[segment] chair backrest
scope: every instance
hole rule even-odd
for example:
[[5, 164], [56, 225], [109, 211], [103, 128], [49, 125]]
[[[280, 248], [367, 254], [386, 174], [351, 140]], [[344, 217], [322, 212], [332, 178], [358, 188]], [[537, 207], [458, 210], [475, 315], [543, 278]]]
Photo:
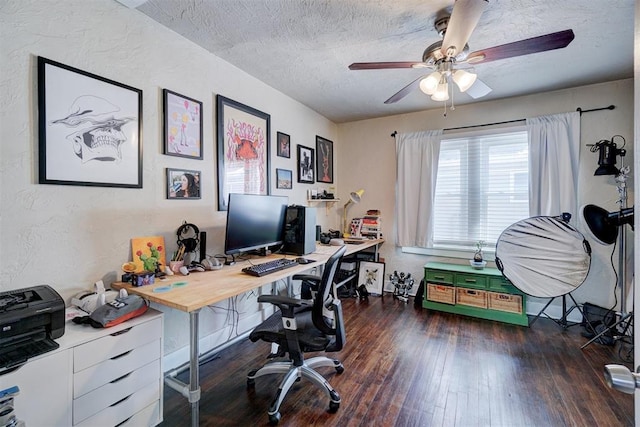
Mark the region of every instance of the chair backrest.
[[333, 300], [334, 296], [332, 291], [333, 285], [333, 280], [341, 259], [346, 251], [346, 246], [342, 246], [329, 258], [324, 267], [323, 273], [313, 305], [312, 312], [312, 319], [315, 326], [321, 331], [326, 334], [335, 335], [336, 331], [334, 323], [332, 319], [328, 319], [324, 314], [325, 310], [328, 309]]

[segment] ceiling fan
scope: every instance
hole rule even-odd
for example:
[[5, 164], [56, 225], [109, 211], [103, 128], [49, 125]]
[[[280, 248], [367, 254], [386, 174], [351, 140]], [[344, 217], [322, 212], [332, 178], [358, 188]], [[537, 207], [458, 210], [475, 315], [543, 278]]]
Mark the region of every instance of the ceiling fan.
[[492, 90], [468, 67], [476, 64], [552, 50], [566, 47], [574, 38], [574, 32], [570, 29], [483, 49], [469, 53], [469, 47], [467, 43], [483, 12], [488, 5], [488, 0], [456, 0], [451, 13], [439, 16], [435, 21], [435, 28], [443, 39], [427, 47], [420, 62], [403, 61], [397, 62], [368, 62], [354, 63], [349, 66], [349, 70], [363, 70], [409, 68], [427, 68], [433, 71], [416, 79], [386, 100], [385, 104], [396, 103], [418, 87], [435, 101], [448, 101], [452, 81], [457, 85], [461, 92], [465, 92], [474, 99], [487, 95]]

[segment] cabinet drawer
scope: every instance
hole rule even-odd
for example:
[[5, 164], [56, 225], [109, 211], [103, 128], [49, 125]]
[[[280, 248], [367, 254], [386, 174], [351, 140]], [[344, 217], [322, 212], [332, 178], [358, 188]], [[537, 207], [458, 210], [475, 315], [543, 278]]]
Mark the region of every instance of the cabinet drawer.
[[116, 403], [106, 408], [93, 416], [86, 419], [75, 426], [88, 427], [112, 427], [130, 419], [134, 415], [155, 402], [160, 400], [160, 388], [157, 383], [152, 383], [139, 390]]
[[78, 398], [73, 400], [73, 419], [74, 425], [78, 423], [126, 397], [138, 390], [151, 383], [159, 384], [160, 378], [160, 360], [158, 359], [140, 368], [126, 374]]
[[127, 420], [118, 425], [118, 427], [130, 427], [155, 426], [162, 422], [160, 411], [160, 401], [156, 401], [140, 411]]
[[479, 288], [484, 289], [487, 285], [487, 278], [482, 276], [473, 275], [471, 274], [457, 273], [455, 276], [455, 286], [461, 286], [471, 288]]
[[159, 359], [161, 354], [160, 340], [157, 340], [127, 352], [120, 357], [109, 359], [75, 374], [73, 378], [74, 387], [73, 396], [77, 398], [125, 375], [145, 365], [154, 360]]
[[454, 284], [454, 275], [452, 272], [433, 270], [426, 270], [425, 274], [426, 276], [426, 281], [447, 284]]
[[489, 289], [493, 291], [507, 293], [517, 294], [521, 295], [522, 293], [510, 283], [507, 279], [500, 277], [494, 277], [489, 279]]
[[140, 324], [112, 335], [108, 335], [91, 341], [74, 348], [74, 372], [78, 372], [104, 361], [115, 357], [132, 350], [142, 345], [158, 339], [162, 333], [161, 319], [159, 318], [151, 321]]

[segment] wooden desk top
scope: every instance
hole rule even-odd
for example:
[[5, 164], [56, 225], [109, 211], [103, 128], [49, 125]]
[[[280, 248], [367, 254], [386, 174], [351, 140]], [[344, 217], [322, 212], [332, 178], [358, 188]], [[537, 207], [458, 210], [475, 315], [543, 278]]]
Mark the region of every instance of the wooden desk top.
[[[139, 295], [148, 300], [165, 306], [187, 312], [195, 311], [205, 306], [214, 304], [279, 280], [285, 280], [292, 275], [302, 273], [316, 267], [324, 265], [332, 254], [337, 250], [338, 246], [317, 245], [316, 251], [303, 257], [317, 262], [306, 264], [302, 264], [260, 277], [255, 277], [242, 272], [241, 269], [251, 264], [257, 264], [282, 257], [294, 259], [299, 256], [275, 254], [265, 257], [255, 257], [248, 260], [238, 260], [234, 266], [225, 266], [219, 270], [192, 273], [187, 276], [180, 275], [166, 276], [166, 280], [156, 280], [154, 285], [135, 287], [129, 283], [121, 282], [116, 282], [111, 285], [115, 289], [126, 288], [128, 293]], [[384, 239], [364, 240], [362, 244], [347, 244], [346, 256], [383, 243]]]

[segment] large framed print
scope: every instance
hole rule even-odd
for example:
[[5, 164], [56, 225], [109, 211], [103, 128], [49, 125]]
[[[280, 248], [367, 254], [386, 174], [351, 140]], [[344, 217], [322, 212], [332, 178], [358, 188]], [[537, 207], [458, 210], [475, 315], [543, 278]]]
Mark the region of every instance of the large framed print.
[[228, 194], [233, 193], [256, 194], [269, 194], [270, 168], [270, 115], [248, 106], [217, 94], [217, 142], [218, 164], [218, 209], [222, 211], [227, 209]]
[[298, 145], [297, 148], [297, 157], [298, 183], [315, 183], [314, 174], [314, 149], [304, 146]]
[[38, 56], [39, 167], [39, 183], [88, 186], [142, 188], [142, 150], [141, 139], [142, 117], [142, 90]]
[[320, 136], [316, 136], [317, 177], [315, 181], [325, 183], [333, 183], [334, 179], [333, 164], [333, 142]]
[[202, 137], [203, 133], [202, 102], [196, 100], [174, 92], [167, 89], [163, 89], [164, 139], [164, 154], [195, 159], [203, 159], [203, 146]]
[[370, 294], [382, 295], [384, 278], [385, 263], [366, 261], [360, 261], [358, 275], [358, 287], [364, 285]]

